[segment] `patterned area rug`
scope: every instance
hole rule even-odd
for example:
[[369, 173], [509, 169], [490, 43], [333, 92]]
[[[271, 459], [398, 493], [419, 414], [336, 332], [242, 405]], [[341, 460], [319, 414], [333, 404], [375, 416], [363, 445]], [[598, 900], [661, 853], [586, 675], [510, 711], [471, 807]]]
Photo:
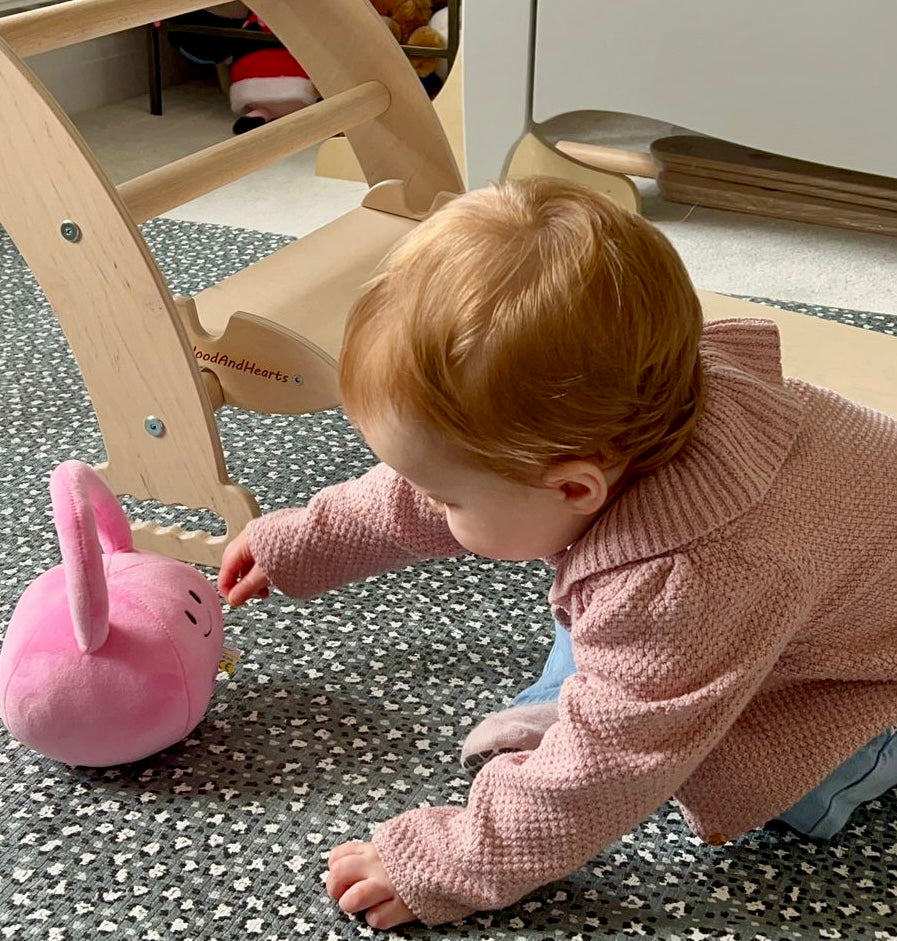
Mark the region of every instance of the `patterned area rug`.
[[[376, 822], [419, 804], [464, 804], [469, 782], [458, 763], [459, 743], [473, 724], [532, 681], [548, 651], [552, 629], [545, 596], [552, 576], [543, 565], [494, 563], [471, 557], [455, 563], [422, 565], [301, 603], [279, 596], [226, 614], [227, 641], [245, 652], [233, 678], [220, 683], [205, 722], [182, 744], [139, 764], [105, 771], [67, 768], [28, 751], [0, 730], [0, 938], [69, 941], [76, 939], [355, 939], [375, 936], [363, 922], [341, 915], [323, 891], [324, 858], [332, 844], [366, 836]], [[430, 932], [418, 925], [390, 937], [473, 939], [661, 938], [670, 941], [714, 939], [897, 939], [897, 798], [894, 791], [857, 814], [845, 833], [827, 844], [761, 830], [719, 849], [697, 843], [671, 803], [576, 874], [503, 911]], [[0, 379], [4, 409], [0, 467], [0, 631], [26, 583], [59, 560], [46, 485], [51, 468], [65, 459], [103, 460], [102, 444], [86, 392], [55, 319], [8, 238], [0, 239]], [[338, 411], [295, 419], [223, 411], [222, 431], [232, 475], [255, 491], [264, 510], [306, 501], [321, 486], [360, 474], [373, 460]], [[287, 239], [239, 230], [162, 220], [147, 225], [146, 237], [175, 292], [194, 293], [282, 245]], [[897, 317], [781, 303], [777, 306], [897, 335]]]

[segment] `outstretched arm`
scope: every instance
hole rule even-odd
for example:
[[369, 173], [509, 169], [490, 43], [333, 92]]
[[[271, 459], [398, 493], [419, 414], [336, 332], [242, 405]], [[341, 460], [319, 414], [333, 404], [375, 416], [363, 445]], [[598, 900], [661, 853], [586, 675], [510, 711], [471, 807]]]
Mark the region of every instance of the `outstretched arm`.
[[252, 559], [272, 583], [290, 596], [309, 597], [339, 586], [427, 559], [461, 555], [465, 551], [451, 536], [443, 515], [435, 509], [401, 477], [386, 465], [379, 464], [359, 478], [326, 488], [313, 497], [307, 507], [275, 511], [250, 522], [245, 531]]

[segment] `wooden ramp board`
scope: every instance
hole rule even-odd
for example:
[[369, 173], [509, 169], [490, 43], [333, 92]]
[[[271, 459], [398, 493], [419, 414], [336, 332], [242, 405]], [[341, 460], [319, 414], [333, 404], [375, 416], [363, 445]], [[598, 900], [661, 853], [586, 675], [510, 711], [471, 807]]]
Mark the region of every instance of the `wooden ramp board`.
[[672, 170], [663, 170], [658, 174], [657, 181], [661, 195], [670, 201], [769, 216], [797, 221], [855, 229], [878, 234], [897, 235], [897, 207], [894, 211], [868, 206], [858, 206], [847, 202], [794, 193], [682, 173]]
[[855, 172], [790, 158], [711, 138], [692, 135], [678, 135], [657, 140], [651, 144], [651, 154], [659, 170], [668, 170], [696, 177], [704, 177], [828, 199], [897, 210], [897, 180], [882, 176]]
[[786, 376], [796, 377], [831, 390], [862, 404], [897, 418], [897, 374], [894, 365], [897, 360], [897, 337], [791, 311], [768, 307], [754, 302], [703, 291], [697, 291], [707, 321], [733, 318], [762, 319], [771, 320], [778, 325], [781, 338], [783, 371]]
[[299, 414], [333, 407], [339, 404], [338, 363], [346, 318], [362, 288], [389, 250], [416, 225], [415, 219], [361, 206], [191, 298], [180, 299], [177, 306], [192, 351], [213, 401], [275, 414]]
[[737, 170], [727, 171], [712, 171], [685, 163], [666, 162], [662, 170], [657, 171], [709, 180], [718, 183], [732, 183], [738, 185], [760, 188], [771, 193], [784, 193], [816, 199], [842, 203], [847, 206], [856, 207], [866, 207], [897, 213], [897, 199], [887, 199], [866, 195], [847, 193], [810, 184], [784, 183], [756, 176], [741, 174]]
[[194, 299], [201, 324], [211, 333], [222, 333], [232, 313], [243, 311], [270, 320], [299, 334], [336, 359], [341, 345], [345, 318], [365, 282], [395, 243], [415, 227], [416, 221], [361, 206], [196, 295]]

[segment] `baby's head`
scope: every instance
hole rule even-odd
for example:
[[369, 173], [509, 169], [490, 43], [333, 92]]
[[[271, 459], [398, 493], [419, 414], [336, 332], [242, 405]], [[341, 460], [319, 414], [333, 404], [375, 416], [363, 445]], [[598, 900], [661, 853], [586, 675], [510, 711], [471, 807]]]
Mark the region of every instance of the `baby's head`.
[[527, 487], [540, 486], [562, 467], [585, 462], [612, 473], [625, 467], [628, 476], [647, 473], [670, 460], [688, 441], [701, 408], [702, 388], [698, 348], [702, 329], [701, 308], [683, 264], [664, 236], [648, 222], [581, 186], [549, 178], [529, 178], [477, 190], [453, 200], [420, 225], [392, 251], [364, 291], [349, 318], [339, 369], [345, 409], [366, 435], [375, 426], [415, 428], [470, 468]]

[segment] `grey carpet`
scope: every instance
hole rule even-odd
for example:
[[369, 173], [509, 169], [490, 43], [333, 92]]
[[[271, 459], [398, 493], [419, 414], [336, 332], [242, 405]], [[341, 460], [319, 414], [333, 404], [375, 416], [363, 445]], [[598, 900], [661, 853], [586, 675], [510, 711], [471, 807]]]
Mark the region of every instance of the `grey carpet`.
[[[227, 640], [245, 652], [234, 679], [220, 683], [206, 719], [186, 742], [136, 765], [106, 771], [72, 770], [34, 754], [0, 731], [0, 939], [328, 939], [369, 938], [376, 933], [338, 912], [322, 890], [323, 861], [330, 846], [350, 838], [366, 838], [374, 823], [420, 803], [463, 805], [469, 781], [458, 764], [459, 743], [476, 719], [501, 706], [539, 670], [552, 636], [546, 594], [551, 574], [541, 564], [503, 564], [468, 558], [456, 563], [427, 564], [300, 603], [278, 596], [226, 614]], [[760, 830], [720, 849], [698, 844], [671, 803], [580, 871], [508, 909], [431, 932], [415, 926], [397, 936], [478, 939], [662, 938], [671, 941], [710, 939], [897, 939], [897, 793], [891, 793], [856, 815], [846, 832], [828, 844]], [[0, 454], [0, 626], [5, 624], [26, 582], [59, 560], [46, 492], [49, 473], [62, 459], [103, 460], [102, 444], [81, 380], [55, 319], [8, 239], [0, 239], [0, 374], [3, 408]], [[265, 510], [303, 501], [323, 485], [359, 474], [372, 458], [337, 411], [301, 418], [278, 418], [225, 410], [220, 419], [232, 474], [253, 489]], [[193, 293], [283, 244], [288, 239], [214, 226], [155, 220], [144, 232], [175, 292]], [[781, 303], [789, 308], [897, 335], [897, 317]]]

